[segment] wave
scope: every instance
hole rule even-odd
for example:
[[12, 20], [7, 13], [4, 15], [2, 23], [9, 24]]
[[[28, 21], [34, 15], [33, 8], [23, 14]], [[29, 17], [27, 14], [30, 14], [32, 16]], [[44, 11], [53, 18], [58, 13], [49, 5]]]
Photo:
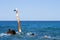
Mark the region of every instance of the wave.
[[[0, 37], [5, 36], [10, 36], [11, 34], [4, 33], [0, 33]], [[16, 32], [16, 35], [20, 35], [22, 33]]]
[[1, 33], [0, 36], [0, 37], [4, 36], [8, 36], [12, 34]]
[[[37, 36], [35, 32], [34, 34], [31, 32], [27, 32], [25, 35], [22, 31], [21, 33], [17, 32], [16, 33], [16, 37], [18, 35], [19, 36], [24, 36], [22, 37], [26, 36], [29, 37], [27, 36], [31, 37], [35, 37], [38, 36], [38, 34]], [[54, 39], [58, 40], [56, 39], [60, 40], [60, 37], [54, 37], [53, 35], [53, 37], [49, 35], [50, 36], [45, 35], [43, 36], [39, 36], [39, 39]], [[0, 37], [9, 36], [12, 34], [0, 33]], [[21, 34], [22, 34], [23, 35], [21, 35]]]
[[56, 37], [52, 36], [54, 37], [45, 35], [43, 36], [41, 36], [40, 39], [49, 39], [53, 40], [51, 39], [56, 40], [60, 40], [60, 37]]

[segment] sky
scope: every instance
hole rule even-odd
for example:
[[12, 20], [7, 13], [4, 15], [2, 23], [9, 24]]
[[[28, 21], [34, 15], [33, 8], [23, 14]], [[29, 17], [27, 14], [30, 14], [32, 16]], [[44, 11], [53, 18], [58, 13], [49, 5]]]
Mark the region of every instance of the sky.
[[19, 16], [21, 21], [60, 21], [60, 0], [0, 0], [0, 21], [11, 21], [16, 20], [16, 14], [13, 10], [16, 8], [18, 8], [19, 12]]

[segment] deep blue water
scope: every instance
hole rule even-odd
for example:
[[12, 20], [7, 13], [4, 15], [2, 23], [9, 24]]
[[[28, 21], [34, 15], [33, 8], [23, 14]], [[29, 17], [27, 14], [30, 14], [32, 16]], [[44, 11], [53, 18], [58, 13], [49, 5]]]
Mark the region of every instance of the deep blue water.
[[[18, 26], [16, 21], [0, 21], [0, 40], [60, 40], [60, 21], [21, 21], [20, 24], [22, 32], [22, 34], [10, 35], [4, 35], [4, 33], [6, 33], [8, 29], [12, 29], [16, 31], [17, 33], [17, 26]], [[29, 32], [36, 34], [33, 36], [31, 36], [26, 33], [31, 33]], [[46, 38], [43, 36], [48, 35], [48, 38]], [[1, 35], [2, 35], [2, 36], [1, 37]]]

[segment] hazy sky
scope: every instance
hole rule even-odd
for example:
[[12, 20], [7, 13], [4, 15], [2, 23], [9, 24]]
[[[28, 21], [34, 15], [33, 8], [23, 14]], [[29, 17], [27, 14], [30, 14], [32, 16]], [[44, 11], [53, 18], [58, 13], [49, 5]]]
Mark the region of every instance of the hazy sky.
[[19, 12], [20, 21], [21, 20], [60, 20], [60, 0], [0, 0], [0, 20], [16, 20], [16, 15], [14, 11], [12, 11], [16, 8], [18, 8]]

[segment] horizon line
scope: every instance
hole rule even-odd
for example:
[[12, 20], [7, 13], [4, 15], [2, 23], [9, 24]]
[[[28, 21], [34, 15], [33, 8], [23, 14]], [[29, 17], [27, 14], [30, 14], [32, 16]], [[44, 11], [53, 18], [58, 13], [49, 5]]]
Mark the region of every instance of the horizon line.
[[[60, 20], [19, 20], [22, 21], [60, 21]], [[15, 20], [0, 20], [1, 21], [17, 21]]]

